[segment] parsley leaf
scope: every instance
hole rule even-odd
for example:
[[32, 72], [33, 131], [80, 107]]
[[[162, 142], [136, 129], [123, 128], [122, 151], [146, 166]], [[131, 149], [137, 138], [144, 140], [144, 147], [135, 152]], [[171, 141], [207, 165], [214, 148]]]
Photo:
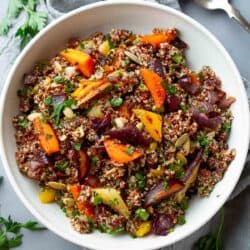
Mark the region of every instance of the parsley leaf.
[[20, 47], [21, 49], [28, 43], [30, 39], [36, 35], [42, 28], [46, 26], [48, 19], [48, 17], [46, 13], [36, 11], [36, 7], [39, 2], [38, 0], [10, 0], [6, 15], [0, 24], [0, 36], [6, 35], [8, 32], [11, 25], [12, 24], [11, 19], [16, 18], [21, 12], [25, 12], [26, 16], [26, 18], [25, 23], [20, 26], [16, 32], [15, 36], [20, 38]]
[[61, 113], [64, 108], [69, 107], [69, 109], [72, 105], [76, 104], [76, 101], [71, 99], [69, 99], [63, 102], [54, 104], [54, 110], [50, 117], [50, 118], [55, 120], [56, 127], [57, 126], [60, 124], [60, 117]]
[[172, 60], [177, 64], [183, 64], [184, 63], [184, 59], [181, 53], [176, 53], [172, 56]]
[[0, 249], [3, 250], [8, 250], [15, 247], [20, 246], [22, 243], [22, 239], [23, 235], [19, 233], [23, 227], [31, 231], [42, 230], [46, 229], [46, 228], [38, 226], [37, 227], [38, 223], [34, 221], [29, 221], [25, 223], [22, 223], [15, 221], [14, 222], [10, 216], [7, 219], [3, 217], [0, 217]]

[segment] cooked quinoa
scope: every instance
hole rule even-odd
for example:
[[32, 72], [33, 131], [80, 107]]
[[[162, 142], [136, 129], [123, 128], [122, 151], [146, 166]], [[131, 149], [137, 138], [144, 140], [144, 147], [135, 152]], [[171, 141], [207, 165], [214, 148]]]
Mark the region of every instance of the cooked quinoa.
[[151, 233], [158, 235], [168, 235], [176, 225], [185, 223], [185, 210], [192, 195], [208, 196], [216, 184], [221, 180], [229, 165], [235, 156], [235, 149], [229, 149], [227, 143], [233, 118], [230, 108], [235, 99], [227, 96], [221, 88], [221, 81], [210, 67], [204, 67], [198, 72], [194, 72], [187, 66], [184, 53], [188, 46], [179, 36], [177, 30], [173, 28], [163, 29], [155, 28], [151, 35], [139, 35], [126, 30], [114, 29], [109, 34], [96, 33], [85, 39], [70, 39], [67, 48], [51, 59], [38, 62], [30, 73], [25, 74], [22, 89], [17, 92], [20, 99], [19, 114], [13, 118], [17, 147], [16, 158], [20, 171], [28, 177], [39, 182], [42, 191], [38, 194], [42, 203], [57, 202], [64, 213], [70, 220], [74, 229], [80, 233], [90, 233], [95, 229], [111, 234], [126, 232], [136, 237], [141, 237]]

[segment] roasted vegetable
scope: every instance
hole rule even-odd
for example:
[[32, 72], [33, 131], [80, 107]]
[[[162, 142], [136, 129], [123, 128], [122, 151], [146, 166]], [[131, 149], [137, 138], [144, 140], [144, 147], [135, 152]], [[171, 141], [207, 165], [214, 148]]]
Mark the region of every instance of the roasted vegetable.
[[38, 133], [38, 136], [40, 144], [46, 154], [50, 155], [59, 151], [60, 149], [58, 140], [50, 124], [48, 123], [43, 122], [40, 118], [37, 118], [33, 120], [33, 125], [36, 133]]
[[116, 189], [112, 188], [94, 188], [93, 191], [94, 196], [98, 195], [101, 199], [102, 203], [103, 203], [109, 206], [117, 212], [127, 218], [129, 217], [130, 213], [127, 206], [123, 200], [120, 194]]
[[107, 55], [108, 55], [111, 49], [111, 48], [110, 44], [108, 40], [107, 40], [102, 43], [101, 44], [98, 49], [98, 51], [102, 54], [106, 56]]
[[137, 237], [142, 237], [148, 234], [149, 232], [150, 234], [151, 229], [152, 225], [151, 227], [151, 222], [149, 221], [144, 222], [140, 223], [134, 234]]
[[78, 100], [78, 101], [77, 105], [79, 106], [87, 102], [102, 92], [109, 86], [111, 85], [111, 83], [102, 81], [101, 80], [99, 81], [83, 80], [82, 79], [81, 84], [72, 94], [72, 96]]
[[160, 142], [162, 138], [162, 119], [161, 115], [142, 109], [133, 109], [133, 111], [135, 114], [141, 121], [144, 125], [147, 132], [148, 131], [151, 136], [157, 141]]
[[154, 234], [164, 236], [168, 234], [169, 232], [168, 230], [172, 228], [174, 225], [174, 224], [173, 220], [171, 216], [166, 214], [157, 214], [154, 219], [153, 222], [153, 228], [152, 230]]
[[148, 43], [155, 46], [159, 46], [160, 44], [165, 42], [169, 42], [173, 41], [176, 37], [176, 33], [170, 30], [166, 33], [156, 33], [148, 35], [140, 36], [140, 40], [146, 43]]
[[131, 146], [118, 143], [114, 140], [112, 139], [107, 139], [104, 141], [104, 145], [107, 152], [109, 156], [114, 162], [121, 163], [126, 163], [134, 160], [142, 156], [143, 154], [144, 153], [140, 151]]
[[148, 206], [159, 203], [161, 201], [178, 192], [185, 187], [184, 186], [184, 185], [179, 182], [175, 181], [171, 180], [173, 181], [168, 181], [170, 182], [166, 185], [163, 181], [158, 184], [146, 194], [145, 198], [145, 202], [144, 205], [147, 206]]
[[76, 65], [81, 72], [87, 77], [90, 77], [94, 72], [94, 62], [90, 55], [87, 54], [81, 51], [74, 49], [69, 49], [68, 47], [68, 49], [61, 51], [60, 54], [68, 61], [73, 65]]
[[78, 198], [80, 195], [81, 190], [81, 186], [75, 184], [73, 185], [68, 185], [67, 188], [72, 195], [75, 201], [80, 212], [87, 216], [87, 217], [92, 218], [94, 217], [94, 208], [90, 203], [79, 201]]
[[184, 187], [181, 191], [177, 193], [175, 197], [178, 202], [181, 202], [183, 198], [184, 198], [187, 191], [193, 182], [196, 180], [200, 165], [202, 157], [202, 151], [199, 151], [193, 160], [188, 166], [185, 172], [185, 176], [180, 180], [184, 185]]
[[164, 88], [161, 83], [163, 82], [163, 79], [156, 73], [155, 72], [145, 68], [144, 68], [140, 70], [141, 75], [153, 98], [156, 108], [160, 109], [163, 105], [166, 97], [166, 92]]
[[42, 189], [39, 194], [39, 198], [41, 203], [51, 203], [55, 201], [56, 193], [56, 191], [55, 190], [48, 187], [47, 187], [43, 189]]
[[89, 167], [88, 157], [86, 153], [82, 150], [80, 150], [79, 153], [79, 163], [80, 161], [79, 170], [79, 178], [80, 180], [85, 177], [88, 171]]
[[111, 130], [107, 132], [106, 131], [106, 135], [109, 135], [110, 137], [111, 138], [120, 140], [122, 143], [129, 144], [136, 146], [138, 146], [138, 145], [147, 147], [149, 144], [148, 140], [144, 138], [143, 134], [135, 127], [131, 125], [119, 129]]

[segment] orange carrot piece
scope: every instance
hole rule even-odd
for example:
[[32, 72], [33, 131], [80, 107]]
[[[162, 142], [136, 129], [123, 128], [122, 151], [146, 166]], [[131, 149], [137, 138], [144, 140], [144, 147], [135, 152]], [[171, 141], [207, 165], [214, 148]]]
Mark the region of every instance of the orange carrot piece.
[[57, 152], [60, 151], [59, 143], [57, 138], [50, 124], [42, 122], [40, 118], [37, 118], [33, 120], [33, 125], [35, 130], [38, 134], [39, 141], [41, 146], [45, 152], [46, 153], [49, 155]]
[[84, 214], [89, 217], [94, 217], [94, 209], [92, 205], [88, 203], [85, 203], [81, 201], [77, 201], [78, 197], [80, 196], [81, 186], [77, 185], [68, 185], [69, 192], [71, 193], [73, 197], [76, 202], [78, 209]]
[[79, 106], [85, 103], [99, 94], [103, 91], [109, 86], [112, 84], [108, 82], [107, 82], [105, 83], [104, 83], [96, 88], [92, 90], [86, 95], [81, 99], [79, 100], [77, 105]]
[[90, 203], [86, 203], [79, 201], [77, 201], [77, 206], [80, 211], [81, 212], [88, 217], [89, 217], [93, 218], [95, 214], [94, 213], [94, 208]]
[[156, 33], [148, 35], [140, 36], [140, 38], [139, 39], [144, 42], [155, 46], [159, 46], [160, 44], [165, 42], [169, 42], [173, 41], [176, 37], [176, 32], [172, 31], [174, 30], [169, 30], [169, 31], [162, 33]]
[[131, 146], [118, 143], [114, 140], [110, 139], [106, 139], [104, 142], [104, 145], [107, 152], [112, 161], [119, 163], [126, 163], [134, 160], [142, 156], [143, 154], [143, 152], [142, 152], [137, 149], [130, 150], [131, 148]]
[[73, 65], [76, 65], [81, 72], [87, 77], [90, 77], [94, 72], [94, 62], [90, 55], [81, 51], [74, 49], [67, 49], [60, 52], [60, 54], [69, 62]]
[[199, 79], [198, 74], [194, 72], [193, 72], [190, 74], [191, 82], [197, 84], [199, 87], [201, 84], [201, 83]]
[[80, 160], [78, 161], [80, 161], [79, 170], [79, 176], [80, 180], [85, 177], [88, 171], [89, 167], [88, 157], [86, 153], [82, 150], [80, 150], [79, 153]]
[[81, 188], [79, 185], [68, 185], [69, 192], [70, 192], [75, 200], [77, 200], [77, 198], [78, 198], [80, 194]]
[[148, 88], [153, 98], [156, 108], [161, 108], [164, 103], [166, 96], [166, 92], [164, 88], [161, 84], [163, 81], [163, 79], [156, 73], [155, 72], [145, 68], [144, 68], [140, 70], [140, 72], [146, 85]]

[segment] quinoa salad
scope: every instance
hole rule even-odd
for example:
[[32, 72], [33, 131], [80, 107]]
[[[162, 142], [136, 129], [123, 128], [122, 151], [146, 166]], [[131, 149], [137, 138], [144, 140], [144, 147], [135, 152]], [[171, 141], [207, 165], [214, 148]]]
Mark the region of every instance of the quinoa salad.
[[235, 98], [227, 95], [221, 88], [221, 81], [208, 65], [196, 73], [186, 65], [185, 52], [191, 44], [187, 45], [179, 36], [178, 31], [174, 28], [155, 28], [150, 35], [135, 34], [129, 30], [113, 29], [107, 34], [98, 32], [84, 39], [71, 38], [65, 48], [51, 59], [39, 61], [30, 73], [25, 74], [22, 88], [17, 93], [20, 99], [19, 114], [13, 118], [17, 147], [16, 160], [21, 172], [28, 177], [38, 182], [41, 188], [37, 198], [44, 204], [56, 202], [63, 212], [69, 219], [74, 229], [80, 233], [89, 233], [95, 230], [114, 235], [127, 233], [135, 237], [143, 237], [149, 234], [166, 235], [172, 231], [176, 225], [185, 224], [185, 211], [192, 196], [197, 195], [203, 197], [208, 196], [215, 186], [222, 178], [236, 153], [234, 149], [229, 149], [227, 142], [230, 132], [233, 116], [229, 109]]

